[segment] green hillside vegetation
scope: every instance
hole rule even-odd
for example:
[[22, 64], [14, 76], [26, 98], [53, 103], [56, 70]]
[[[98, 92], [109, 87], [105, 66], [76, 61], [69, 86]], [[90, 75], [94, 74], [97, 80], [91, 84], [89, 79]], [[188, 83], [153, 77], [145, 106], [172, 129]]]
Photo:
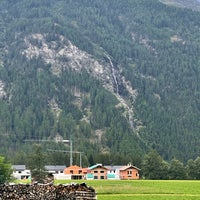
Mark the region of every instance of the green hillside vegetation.
[[[32, 151], [32, 146], [24, 140], [53, 140], [58, 133], [65, 139], [73, 139], [74, 150], [84, 152], [83, 161], [85, 166], [98, 162], [105, 164], [122, 164], [130, 162], [140, 166], [144, 154], [152, 148], [156, 149], [164, 159], [169, 160], [176, 158], [184, 162], [190, 159], [196, 159], [200, 151], [199, 138], [200, 122], [200, 63], [199, 59], [200, 51], [200, 13], [191, 10], [168, 6], [156, 0], [115, 0], [115, 4], [109, 0], [73, 0], [68, 1], [62, 0], [25, 0], [11, 1], [1, 0], [0, 5], [0, 52], [1, 58], [0, 79], [4, 84], [6, 95], [2, 96], [0, 103], [0, 153], [9, 156], [14, 163], [20, 164], [26, 160], [26, 153]], [[123, 107], [117, 108], [118, 100], [114, 95], [103, 87], [101, 81], [94, 78], [84, 70], [78, 73], [70, 70], [63, 70], [61, 74], [57, 76], [51, 72], [51, 64], [47, 64], [41, 57], [34, 57], [30, 60], [22, 53], [25, 48], [24, 37], [39, 33], [45, 35], [49, 44], [53, 42], [57, 43], [59, 48], [63, 45], [58, 39], [60, 35], [69, 40], [80, 49], [88, 53], [98, 60], [107, 63], [104, 52], [109, 54], [116, 69], [130, 81], [132, 88], [136, 89], [138, 94], [135, 102], [132, 102], [134, 109], [134, 118], [140, 122], [140, 129], [136, 131], [132, 129], [126, 116], [122, 115]], [[48, 163], [63, 164], [69, 164], [67, 155], [56, 152], [48, 154]], [[51, 149], [66, 150], [65, 146], [51, 142], [43, 144], [44, 151]], [[120, 88], [119, 93], [128, 99], [126, 91]], [[51, 102], [59, 107], [52, 111]], [[30, 41], [37, 46], [41, 45], [37, 40]], [[74, 155], [74, 160], [78, 163], [79, 155]], [[56, 111], [61, 113], [57, 119]], [[81, 95], [77, 98], [75, 91]]]

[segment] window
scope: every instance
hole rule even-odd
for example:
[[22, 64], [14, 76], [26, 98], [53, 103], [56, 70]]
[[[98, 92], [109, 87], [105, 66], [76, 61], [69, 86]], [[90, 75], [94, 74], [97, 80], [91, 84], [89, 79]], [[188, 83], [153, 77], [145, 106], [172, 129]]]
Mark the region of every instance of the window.
[[104, 173], [104, 171], [100, 171], [100, 173]]
[[83, 173], [82, 172], [82, 170], [79, 170], [79, 174]]
[[94, 179], [98, 179], [98, 176], [94, 176]]
[[104, 176], [101, 176], [100, 179], [104, 179]]
[[132, 171], [127, 171], [128, 176], [129, 175], [132, 175]]
[[73, 170], [70, 170], [70, 173], [73, 174]]
[[94, 171], [94, 173], [98, 173], [98, 171]]

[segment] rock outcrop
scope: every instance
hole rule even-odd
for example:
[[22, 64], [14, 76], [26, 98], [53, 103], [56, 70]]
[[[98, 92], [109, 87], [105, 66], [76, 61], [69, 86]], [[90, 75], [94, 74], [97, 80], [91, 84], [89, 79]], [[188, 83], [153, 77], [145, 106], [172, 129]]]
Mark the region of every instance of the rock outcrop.
[[[63, 36], [57, 34], [57, 41], [48, 41], [48, 34], [36, 34], [32, 34], [24, 38], [25, 45], [25, 49], [21, 53], [29, 59], [41, 57], [45, 63], [51, 65], [51, 72], [55, 75], [59, 76], [62, 71], [69, 69], [74, 71], [79, 72], [83, 69], [101, 82], [103, 87], [109, 91], [114, 94], [119, 101], [119, 105], [125, 108], [124, 116], [128, 116], [129, 122], [133, 130], [137, 130], [138, 126], [137, 120], [134, 121], [134, 109], [133, 104], [138, 94], [137, 90], [132, 87], [130, 82], [121, 74], [119, 66], [115, 66], [109, 54], [102, 48], [98, 49], [100, 50], [104, 56], [104, 60], [98, 60], [88, 53], [80, 49]], [[59, 110], [55, 115], [59, 114]], [[126, 92], [126, 95], [122, 94]]]

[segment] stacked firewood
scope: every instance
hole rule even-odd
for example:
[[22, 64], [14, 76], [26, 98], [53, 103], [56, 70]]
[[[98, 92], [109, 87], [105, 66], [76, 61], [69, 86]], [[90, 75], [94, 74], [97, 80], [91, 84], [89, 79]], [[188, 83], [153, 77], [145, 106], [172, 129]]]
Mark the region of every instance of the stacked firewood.
[[96, 198], [95, 190], [93, 188], [89, 187], [84, 183], [82, 184], [61, 185], [46, 184], [48, 185], [45, 185], [37, 184], [31, 185], [27, 184], [27, 185], [20, 184], [16, 185], [1, 185], [0, 188], [0, 200], [95, 200]]

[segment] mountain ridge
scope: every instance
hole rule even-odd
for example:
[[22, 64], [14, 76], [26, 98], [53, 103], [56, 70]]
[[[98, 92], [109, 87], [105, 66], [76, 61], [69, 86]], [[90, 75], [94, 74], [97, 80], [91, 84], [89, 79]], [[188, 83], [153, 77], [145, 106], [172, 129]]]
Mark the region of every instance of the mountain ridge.
[[[22, 141], [29, 139], [42, 140], [53, 140], [58, 134], [65, 139], [72, 138], [77, 151], [85, 151], [85, 165], [92, 160], [119, 164], [132, 161], [139, 166], [143, 155], [150, 149], [154, 148], [167, 160], [175, 157], [181, 160], [197, 157], [200, 150], [198, 145], [199, 137], [199, 85], [198, 81], [200, 76], [198, 65], [199, 46], [199, 13], [171, 6], [152, 0], [125, 1], [117, 0], [114, 5], [108, 0], [103, 1], [79, 0], [66, 2], [62, 0], [58, 1], [51, 0], [47, 1], [32, 0], [28, 2], [24, 0], [16, 2], [2, 1], [0, 10], [1, 18], [0, 29], [3, 30], [0, 37], [1, 57], [2, 63], [0, 71], [0, 91], [1, 97], [0, 108], [1, 112], [0, 116], [1, 124], [0, 133], [2, 138], [0, 151], [14, 158], [13, 152], [31, 151], [31, 147]], [[54, 148], [65, 149], [63, 145], [51, 144]], [[63, 158], [58, 162], [63, 162]]]

